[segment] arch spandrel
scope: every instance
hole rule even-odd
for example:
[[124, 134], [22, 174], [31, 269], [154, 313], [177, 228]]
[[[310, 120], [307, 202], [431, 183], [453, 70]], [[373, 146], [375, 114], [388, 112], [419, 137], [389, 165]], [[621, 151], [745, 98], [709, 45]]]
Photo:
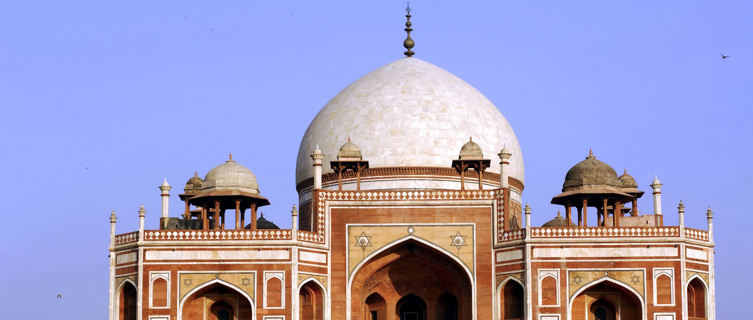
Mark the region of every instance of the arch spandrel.
[[128, 280], [135, 285], [135, 284], [139, 283], [138, 282], [135, 275], [130, 275], [126, 276], [119, 276], [115, 278], [115, 288], [120, 288], [124, 281]]
[[690, 271], [686, 270], [686, 277], [687, 281], [686, 286], [694, 276], [698, 276], [699, 277], [703, 280], [704, 284], [709, 284], [708, 273], [694, 271]]
[[237, 289], [242, 291], [248, 295], [255, 303], [255, 272], [237, 273], [211, 273], [179, 273], [179, 297], [182, 302], [186, 295], [194, 289], [214, 280], [221, 280], [227, 283], [234, 285]]
[[645, 292], [644, 288], [645, 278], [644, 270], [584, 270], [582, 271], [568, 271], [569, 293], [568, 297], [571, 298], [582, 288], [599, 280], [604, 278], [608, 278], [621, 283], [634, 290], [643, 298], [645, 298]]
[[474, 228], [473, 224], [439, 225], [415, 224], [417, 225], [380, 225], [368, 226], [354, 225], [348, 226], [347, 244], [348, 250], [348, 273], [352, 274], [353, 270], [369, 256], [404, 239], [412, 237], [431, 244], [456, 257], [473, 275], [474, 271]]

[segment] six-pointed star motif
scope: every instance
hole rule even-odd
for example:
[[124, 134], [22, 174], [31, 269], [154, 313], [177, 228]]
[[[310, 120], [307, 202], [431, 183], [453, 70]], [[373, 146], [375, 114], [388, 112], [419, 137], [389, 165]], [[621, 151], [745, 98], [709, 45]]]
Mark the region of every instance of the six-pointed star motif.
[[466, 246], [466, 241], [465, 243], [466, 236], [460, 235], [462, 234], [458, 231], [454, 236], [450, 236], [451, 241], [450, 245], [454, 247], [459, 251], [464, 246]]

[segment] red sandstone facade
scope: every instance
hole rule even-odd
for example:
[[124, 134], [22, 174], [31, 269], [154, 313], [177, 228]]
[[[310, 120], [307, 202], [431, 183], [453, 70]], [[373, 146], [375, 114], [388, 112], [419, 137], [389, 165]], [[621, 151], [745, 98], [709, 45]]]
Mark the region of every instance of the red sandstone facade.
[[[634, 179], [626, 173], [621, 176], [591, 154], [568, 171], [560, 194], [553, 197], [551, 203], [562, 205], [566, 213], [538, 228], [530, 225], [531, 208], [523, 205], [523, 167], [519, 144], [508, 122], [491, 102], [465, 82], [438, 67], [412, 57], [413, 40], [406, 41], [407, 56], [363, 76], [332, 99], [313, 120], [301, 143], [296, 170], [300, 209], [291, 210], [292, 229], [281, 229], [257, 214], [257, 209], [268, 204], [250, 170], [230, 159], [200, 178], [197, 174], [188, 180], [180, 199], [186, 203], [179, 215], [168, 212], [170, 185], [161, 184], [162, 220], [156, 231], [144, 228], [145, 210], [139, 210], [139, 231], [115, 235], [116, 214], [111, 215], [109, 320], [535, 320], [682, 320], [715, 319], [713, 216], [709, 208], [707, 231], [685, 228], [683, 204], [678, 207], [679, 226], [665, 226], [661, 206], [661, 182], [653, 179], [653, 215], [637, 210], [642, 193]], [[499, 162], [483, 157], [499, 150]]]

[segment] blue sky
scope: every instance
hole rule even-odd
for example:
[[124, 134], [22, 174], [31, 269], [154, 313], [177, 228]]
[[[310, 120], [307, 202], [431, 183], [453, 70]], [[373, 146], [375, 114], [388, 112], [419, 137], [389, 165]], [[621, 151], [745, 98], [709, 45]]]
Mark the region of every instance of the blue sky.
[[[364, 74], [402, 56], [404, 1], [232, 1], [219, 3], [176, 1], [83, 2], [8, 1], [0, 4], [0, 108], [4, 122], [0, 129], [0, 165], [4, 170], [4, 229], [0, 234], [0, 273], [0, 307], [8, 318], [26, 317], [31, 309], [37, 319], [101, 319], [107, 315], [109, 211], [119, 213], [118, 233], [136, 230], [138, 204], [147, 206], [147, 227], [156, 228], [159, 214], [159, 185], [165, 177], [178, 191], [195, 170], [201, 175], [225, 160], [228, 152], [256, 173], [263, 193], [273, 203], [262, 212], [283, 227], [290, 225], [289, 207], [297, 201], [294, 178], [295, 159], [302, 134], [319, 109], [341, 89]], [[565, 172], [593, 149], [596, 156], [621, 172], [625, 167], [645, 192], [655, 173], [663, 182], [665, 223], [677, 224], [676, 205], [681, 198], [687, 206], [687, 226], [705, 229], [705, 209], [710, 204], [716, 213], [717, 309], [719, 319], [733, 319], [749, 300], [742, 293], [753, 284], [745, 271], [753, 262], [749, 234], [753, 224], [748, 216], [753, 152], [753, 2], [718, 1], [413, 1], [415, 56], [444, 68], [475, 86], [497, 105], [516, 131], [525, 159], [526, 175], [524, 200], [532, 205], [534, 226], [553, 218], [559, 208], [548, 203], [561, 187]], [[652, 209], [649, 195], [638, 204], [646, 212]], [[170, 202], [175, 215], [182, 206], [175, 196]]]

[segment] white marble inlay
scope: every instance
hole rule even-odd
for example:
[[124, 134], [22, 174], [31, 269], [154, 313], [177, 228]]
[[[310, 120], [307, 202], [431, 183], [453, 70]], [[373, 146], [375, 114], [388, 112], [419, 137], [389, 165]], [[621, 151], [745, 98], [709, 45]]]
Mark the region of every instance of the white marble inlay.
[[629, 247], [607, 248], [570, 247], [572, 248], [534, 248], [534, 257], [540, 258], [543, 257], [547, 258], [564, 257], [676, 257], [679, 253], [678, 248], [666, 247], [656, 247], [652, 248], [642, 247]]
[[284, 260], [290, 258], [288, 250], [246, 250], [232, 251], [224, 250], [222, 251], [147, 251], [145, 256], [147, 260]]
[[305, 261], [321, 263], [325, 263], [327, 262], [327, 258], [326, 254], [321, 253], [317, 253], [305, 251], [299, 251], [299, 256], [301, 261]]
[[689, 248], [686, 248], [686, 254], [688, 258], [691, 258], [705, 261], [708, 260], [708, 256], [706, 251]]
[[521, 260], [523, 257], [523, 251], [521, 250], [510, 250], [512, 251], [497, 252], [496, 255], [496, 261], [499, 262], [514, 260]]
[[124, 264], [128, 263], [135, 262], [137, 257], [136, 252], [129, 252], [131, 253], [120, 254], [116, 255], [116, 263], [119, 264]]

